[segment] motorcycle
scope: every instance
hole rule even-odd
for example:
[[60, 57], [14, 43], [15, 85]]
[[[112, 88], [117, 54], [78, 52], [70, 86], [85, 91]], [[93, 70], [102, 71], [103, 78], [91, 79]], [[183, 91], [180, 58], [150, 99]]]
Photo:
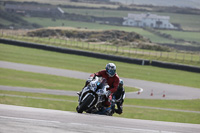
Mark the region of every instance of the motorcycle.
[[[113, 115], [114, 111], [113, 106], [108, 107], [104, 107], [103, 104], [106, 98], [107, 88], [109, 88], [109, 85], [107, 85], [107, 80], [105, 78], [99, 77], [96, 76], [87, 86], [83, 88], [81, 95], [79, 97], [79, 101], [78, 99], [79, 104], [76, 109], [77, 112], [79, 113], [83, 113], [84, 110], [87, 113], [97, 114], [108, 115]], [[111, 102], [111, 106], [112, 104], [112, 96], [110, 96], [109, 99]]]

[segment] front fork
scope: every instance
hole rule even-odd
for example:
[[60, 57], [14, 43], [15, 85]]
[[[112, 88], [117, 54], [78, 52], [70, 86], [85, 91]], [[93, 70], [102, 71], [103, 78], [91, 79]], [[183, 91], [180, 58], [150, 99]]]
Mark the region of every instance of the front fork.
[[115, 96], [112, 96], [111, 103], [111, 108], [113, 112], [115, 109], [115, 100], [116, 100]]

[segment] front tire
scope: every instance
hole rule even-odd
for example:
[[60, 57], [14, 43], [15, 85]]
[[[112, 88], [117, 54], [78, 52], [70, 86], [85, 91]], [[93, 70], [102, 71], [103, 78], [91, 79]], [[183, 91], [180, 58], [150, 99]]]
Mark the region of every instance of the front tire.
[[90, 95], [80, 104], [82, 105], [77, 106], [76, 110], [77, 110], [78, 113], [82, 113], [84, 111], [88, 109], [88, 105], [91, 104], [92, 100], [93, 102], [94, 97], [91, 95]]

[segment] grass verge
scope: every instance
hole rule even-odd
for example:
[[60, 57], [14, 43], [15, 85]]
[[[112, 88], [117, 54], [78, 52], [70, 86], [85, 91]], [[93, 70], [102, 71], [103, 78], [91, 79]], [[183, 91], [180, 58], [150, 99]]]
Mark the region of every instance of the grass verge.
[[188, 110], [195, 111], [200, 111], [200, 105], [199, 107], [200, 99], [190, 100], [160, 100], [144, 99], [126, 99], [126, 100], [125, 104], [130, 105], [146, 106], [151, 107], [153, 107], [168, 108], [173, 109]]
[[0, 68], [0, 83], [1, 85], [12, 86], [28, 87], [35, 88], [42, 88], [58, 90], [67, 90], [80, 91], [82, 86], [84, 86], [85, 82], [84, 80], [70, 78], [57, 76], [52, 75], [35, 73], [20, 71], [8, 69]]
[[[137, 119], [153, 120], [160, 121], [176, 122], [187, 123], [191, 123], [198, 124], [200, 123], [199, 116], [200, 118], [200, 114], [194, 113], [179, 112], [158, 110], [152, 109], [134, 108], [129, 107], [125, 107], [124, 109], [124, 113], [120, 116], [118, 117], [121, 117]], [[119, 116], [115, 114], [114, 116]]]
[[[80, 91], [83, 86], [84, 86], [85, 82], [85, 80], [77, 79], [52, 75], [35, 73], [20, 71], [9, 69], [0, 68], [0, 85], [13, 86], [27, 87], [36, 88], [42, 88], [58, 90], [65, 90], [76, 91]], [[131, 87], [126, 87], [125, 85], [126, 92], [131, 92], [138, 91], [138, 89]]]

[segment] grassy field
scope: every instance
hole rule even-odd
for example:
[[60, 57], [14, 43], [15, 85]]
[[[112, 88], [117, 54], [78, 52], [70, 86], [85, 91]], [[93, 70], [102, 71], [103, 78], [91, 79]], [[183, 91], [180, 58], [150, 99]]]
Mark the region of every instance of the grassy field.
[[200, 32], [183, 32], [177, 31], [163, 30], [158, 30], [162, 33], [170, 34], [173, 38], [183, 39], [187, 41], [193, 41], [200, 42]]
[[[198, 123], [199, 125], [199, 120], [198, 118], [200, 115], [196, 113], [177, 112], [171, 111], [163, 111], [151, 109], [146, 109], [136, 108], [126, 107], [125, 109], [124, 107], [124, 112], [126, 112], [127, 113], [123, 113], [120, 117], [130, 118], [139, 119], [151, 120], [162, 121], [178, 122], [189, 123]], [[116, 114], [115, 116], [117, 116]]]
[[7, 25], [13, 24], [13, 23], [2, 18], [0, 18], [0, 24]]
[[66, 77], [53, 76], [42, 74], [26, 72], [22, 71], [18, 71], [9, 69], [6, 69], [0, 68], [0, 74], [1, 72], [0, 79], [0, 83], [1, 85], [14, 86], [28, 87], [35, 88], [42, 88], [58, 90], [69, 90], [80, 91], [82, 86], [84, 86], [85, 82], [84, 80], [68, 78]]
[[[119, 17], [117, 18], [127, 17], [128, 13], [130, 13], [130, 11], [124, 11], [116, 10], [100, 9], [85, 9], [81, 8], [83, 9], [68, 8], [62, 8], [65, 12], [69, 13], [73, 13], [83, 15], [93, 16], [100, 17]], [[131, 13], [134, 13], [132, 10]], [[141, 12], [136, 12], [139, 13]]]
[[[146, 80], [166, 83], [173, 84], [188, 86], [200, 88], [200, 75], [197, 73], [168, 69], [161, 68], [149, 66], [144, 66], [119, 62], [100, 59], [90, 58], [81, 56], [65, 54], [34, 49], [20, 47], [7, 45], [3, 44], [0, 44], [0, 60], [15, 62], [29, 64], [45, 66], [60, 68], [62, 68], [72, 70], [82, 71], [86, 72], [93, 73], [102, 69], [104, 69], [105, 65], [109, 62], [114, 62], [117, 66], [117, 73], [118, 73], [120, 77], [132, 78]], [[81, 68], [80, 66], [81, 63]]]
[[170, 22], [174, 23], [178, 23], [182, 25], [180, 26], [185, 30], [189, 30], [200, 31], [200, 16], [198, 15], [182, 14], [166, 13], [156, 13], [160, 15], [170, 16]]
[[199, 105], [200, 99], [190, 100], [160, 100], [144, 99], [133, 99], [135, 100], [130, 99], [126, 99], [126, 105], [132, 105], [145, 106], [152, 107], [169, 108], [174, 109], [187, 110], [196, 111], [200, 111], [200, 109]]

